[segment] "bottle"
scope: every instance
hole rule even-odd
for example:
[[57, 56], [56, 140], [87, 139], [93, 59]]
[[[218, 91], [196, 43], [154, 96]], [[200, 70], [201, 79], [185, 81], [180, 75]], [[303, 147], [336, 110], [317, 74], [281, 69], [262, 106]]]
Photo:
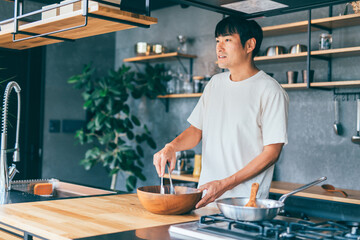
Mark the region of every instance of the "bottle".
[[190, 75], [188, 74], [184, 74], [183, 77], [183, 93], [193, 93], [193, 85], [190, 81]]

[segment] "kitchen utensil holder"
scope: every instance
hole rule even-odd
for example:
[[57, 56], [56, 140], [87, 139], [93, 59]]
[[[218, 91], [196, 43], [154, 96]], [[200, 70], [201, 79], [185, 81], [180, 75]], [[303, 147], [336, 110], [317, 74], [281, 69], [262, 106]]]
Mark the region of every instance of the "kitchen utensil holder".
[[337, 99], [340, 101], [357, 101], [355, 100], [360, 99], [360, 92], [338, 92], [337, 89], [334, 89], [334, 100]]

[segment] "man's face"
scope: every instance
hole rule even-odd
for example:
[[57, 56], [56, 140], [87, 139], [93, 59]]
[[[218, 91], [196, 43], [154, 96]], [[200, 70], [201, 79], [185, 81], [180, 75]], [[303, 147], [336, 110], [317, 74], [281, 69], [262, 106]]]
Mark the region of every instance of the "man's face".
[[246, 51], [242, 45], [240, 40], [240, 36], [238, 34], [234, 34], [232, 35], [224, 36], [220, 36], [216, 38], [216, 49], [218, 64], [220, 68], [224, 68], [231, 69], [232, 67], [236, 67], [242, 64], [245, 60], [247, 56], [247, 55]]

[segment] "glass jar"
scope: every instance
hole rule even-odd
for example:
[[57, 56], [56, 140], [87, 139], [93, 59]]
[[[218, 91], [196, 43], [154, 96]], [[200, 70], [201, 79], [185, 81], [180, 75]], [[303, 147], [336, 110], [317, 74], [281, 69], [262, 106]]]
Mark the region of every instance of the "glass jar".
[[182, 35], [178, 35], [177, 37], [179, 44], [178, 49], [177, 47], [177, 51], [180, 53], [182, 53], [186, 54], [187, 52], [187, 39], [186, 37]]
[[332, 40], [332, 35], [327, 33], [323, 33], [320, 35], [319, 48], [320, 50], [324, 50], [329, 49], [331, 48]]
[[193, 83], [194, 93], [201, 93], [202, 89], [202, 82], [204, 78], [203, 76], [194, 76], [193, 79]]
[[193, 85], [190, 81], [190, 75], [188, 74], [184, 74], [183, 83], [183, 93], [193, 93], [194, 90]]
[[176, 81], [174, 78], [172, 79], [171, 80], [167, 82], [167, 92], [168, 94], [172, 94], [176, 93]]

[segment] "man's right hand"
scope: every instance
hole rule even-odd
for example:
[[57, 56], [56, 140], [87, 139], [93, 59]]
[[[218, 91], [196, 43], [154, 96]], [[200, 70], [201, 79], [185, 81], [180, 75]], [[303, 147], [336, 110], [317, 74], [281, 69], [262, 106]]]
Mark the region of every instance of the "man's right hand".
[[170, 164], [170, 168], [169, 171], [171, 172], [174, 170], [176, 162], [176, 153], [174, 147], [170, 144], [166, 144], [164, 148], [155, 154], [154, 153], [153, 159], [153, 163], [159, 176], [160, 177], [164, 175], [165, 171], [165, 167], [167, 162], [171, 163]]

